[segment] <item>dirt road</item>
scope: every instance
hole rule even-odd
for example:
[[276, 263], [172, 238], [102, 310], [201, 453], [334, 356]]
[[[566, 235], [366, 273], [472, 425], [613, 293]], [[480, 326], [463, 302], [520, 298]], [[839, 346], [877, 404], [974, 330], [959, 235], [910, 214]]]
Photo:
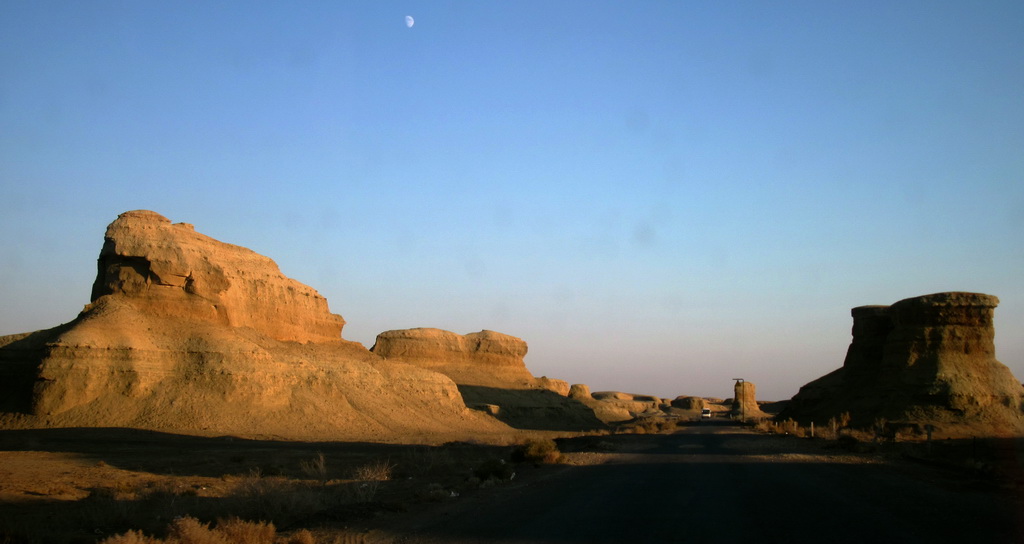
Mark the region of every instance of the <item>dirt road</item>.
[[705, 423], [676, 434], [635, 437], [626, 449], [599, 455], [593, 464], [555, 469], [545, 477], [509, 486], [508, 491], [457, 504], [373, 532], [366, 541], [416, 543], [539, 543], [660, 542], [857, 543], [1024, 542], [1024, 516], [1018, 494], [967, 478], [928, 468], [876, 462], [860, 457], [799, 451], [801, 441], [750, 434], [723, 424]]

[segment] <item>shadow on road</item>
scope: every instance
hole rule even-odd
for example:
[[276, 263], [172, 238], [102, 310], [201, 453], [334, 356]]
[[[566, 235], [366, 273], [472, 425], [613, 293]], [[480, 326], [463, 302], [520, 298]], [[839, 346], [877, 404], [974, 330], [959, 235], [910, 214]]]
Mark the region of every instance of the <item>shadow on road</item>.
[[826, 456], [785, 459], [786, 450], [769, 456], [758, 452], [756, 443], [764, 437], [721, 425], [711, 425], [668, 436], [632, 437], [651, 446], [619, 457], [603, 465], [575, 467], [527, 486], [475, 503], [464, 503], [446, 514], [389, 530], [379, 542], [438, 543], [486, 542], [491, 543], [701, 542], [818, 543], [913, 542], [1024, 542], [1024, 505], [1019, 494], [966, 480], [934, 480], [927, 475], [886, 463], [830, 462]]

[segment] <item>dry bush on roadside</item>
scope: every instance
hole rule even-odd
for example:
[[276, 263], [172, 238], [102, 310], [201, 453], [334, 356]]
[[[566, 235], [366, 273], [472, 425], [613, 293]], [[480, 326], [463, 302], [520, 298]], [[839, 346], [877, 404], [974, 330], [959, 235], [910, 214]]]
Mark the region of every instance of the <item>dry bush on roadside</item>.
[[310, 531], [303, 529], [291, 535], [283, 544], [316, 544], [316, 540]]
[[799, 437], [805, 437], [805, 431], [799, 424], [799, 423], [791, 419], [788, 419], [778, 424], [778, 427], [781, 433]]
[[838, 433], [835, 429], [830, 423], [828, 426], [817, 428], [815, 430], [815, 437], [820, 438], [826, 440], [834, 440], [838, 437]]
[[209, 524], [203, 523], [192, 517], [182, 517], [174, 520], [168, 527], [168, 533], [167, 542], [177, 544], [233, 544], [222, 535], [210, 529]]
[[100, 544], [160, 544], [161, 540], [146, 536], [140, 531], [128, 531], [126, 533], [109, 537], [100, 542]]
[[215, 532], [222, 534], [228, 542], [234, 543], [257, 544], [274, 544], [276, 535], [276, 527], [271, 523], [262, 521], [258, 522], [245, 521], [236, 517], [225, 520], [218, 520]]
[[512, 457], [513, 461], [520, 462], [529, 462], [537, 465], [542, 464], [553, 464], [561, 461], [562, 455], [554, 441], [546, 438], [541, 438], [537, 439], [529, 439], [515, 450]]

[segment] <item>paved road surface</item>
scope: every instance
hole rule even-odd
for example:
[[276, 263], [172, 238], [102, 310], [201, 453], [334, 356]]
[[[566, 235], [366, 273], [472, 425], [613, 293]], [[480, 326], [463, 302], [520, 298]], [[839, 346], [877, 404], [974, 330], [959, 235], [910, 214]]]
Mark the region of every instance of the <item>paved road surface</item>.
[[[901, 468], [885, 464], [857, 463], [777, 449], [780, 439], [740, 433], [735, 427], [704, 423], [676, 435], [636, 436], [638, 452], [617, 452], [601, 465], [553, 469], [549, 475], [478, 500], [467, 500], [441, 513], [391, 528], [382, 541], [410, 543], [648, 543], [657, 542], [758, 543], [1003, 543], [1024, 542], [1024, 516], [1018, 496], [930, 469]], [[774, 444], [773, 455], [765, 455], [762, 444]]]

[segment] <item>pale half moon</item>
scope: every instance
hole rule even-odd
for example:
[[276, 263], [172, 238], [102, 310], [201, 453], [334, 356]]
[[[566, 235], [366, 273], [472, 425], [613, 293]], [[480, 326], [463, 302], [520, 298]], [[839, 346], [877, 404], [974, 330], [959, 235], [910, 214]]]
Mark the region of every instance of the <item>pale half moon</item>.
[[411, 16], [407, 15], [406, 17], [405, 15], [405, 23], [408, 28], [412, 28], [415, 23], [414, 18]]

